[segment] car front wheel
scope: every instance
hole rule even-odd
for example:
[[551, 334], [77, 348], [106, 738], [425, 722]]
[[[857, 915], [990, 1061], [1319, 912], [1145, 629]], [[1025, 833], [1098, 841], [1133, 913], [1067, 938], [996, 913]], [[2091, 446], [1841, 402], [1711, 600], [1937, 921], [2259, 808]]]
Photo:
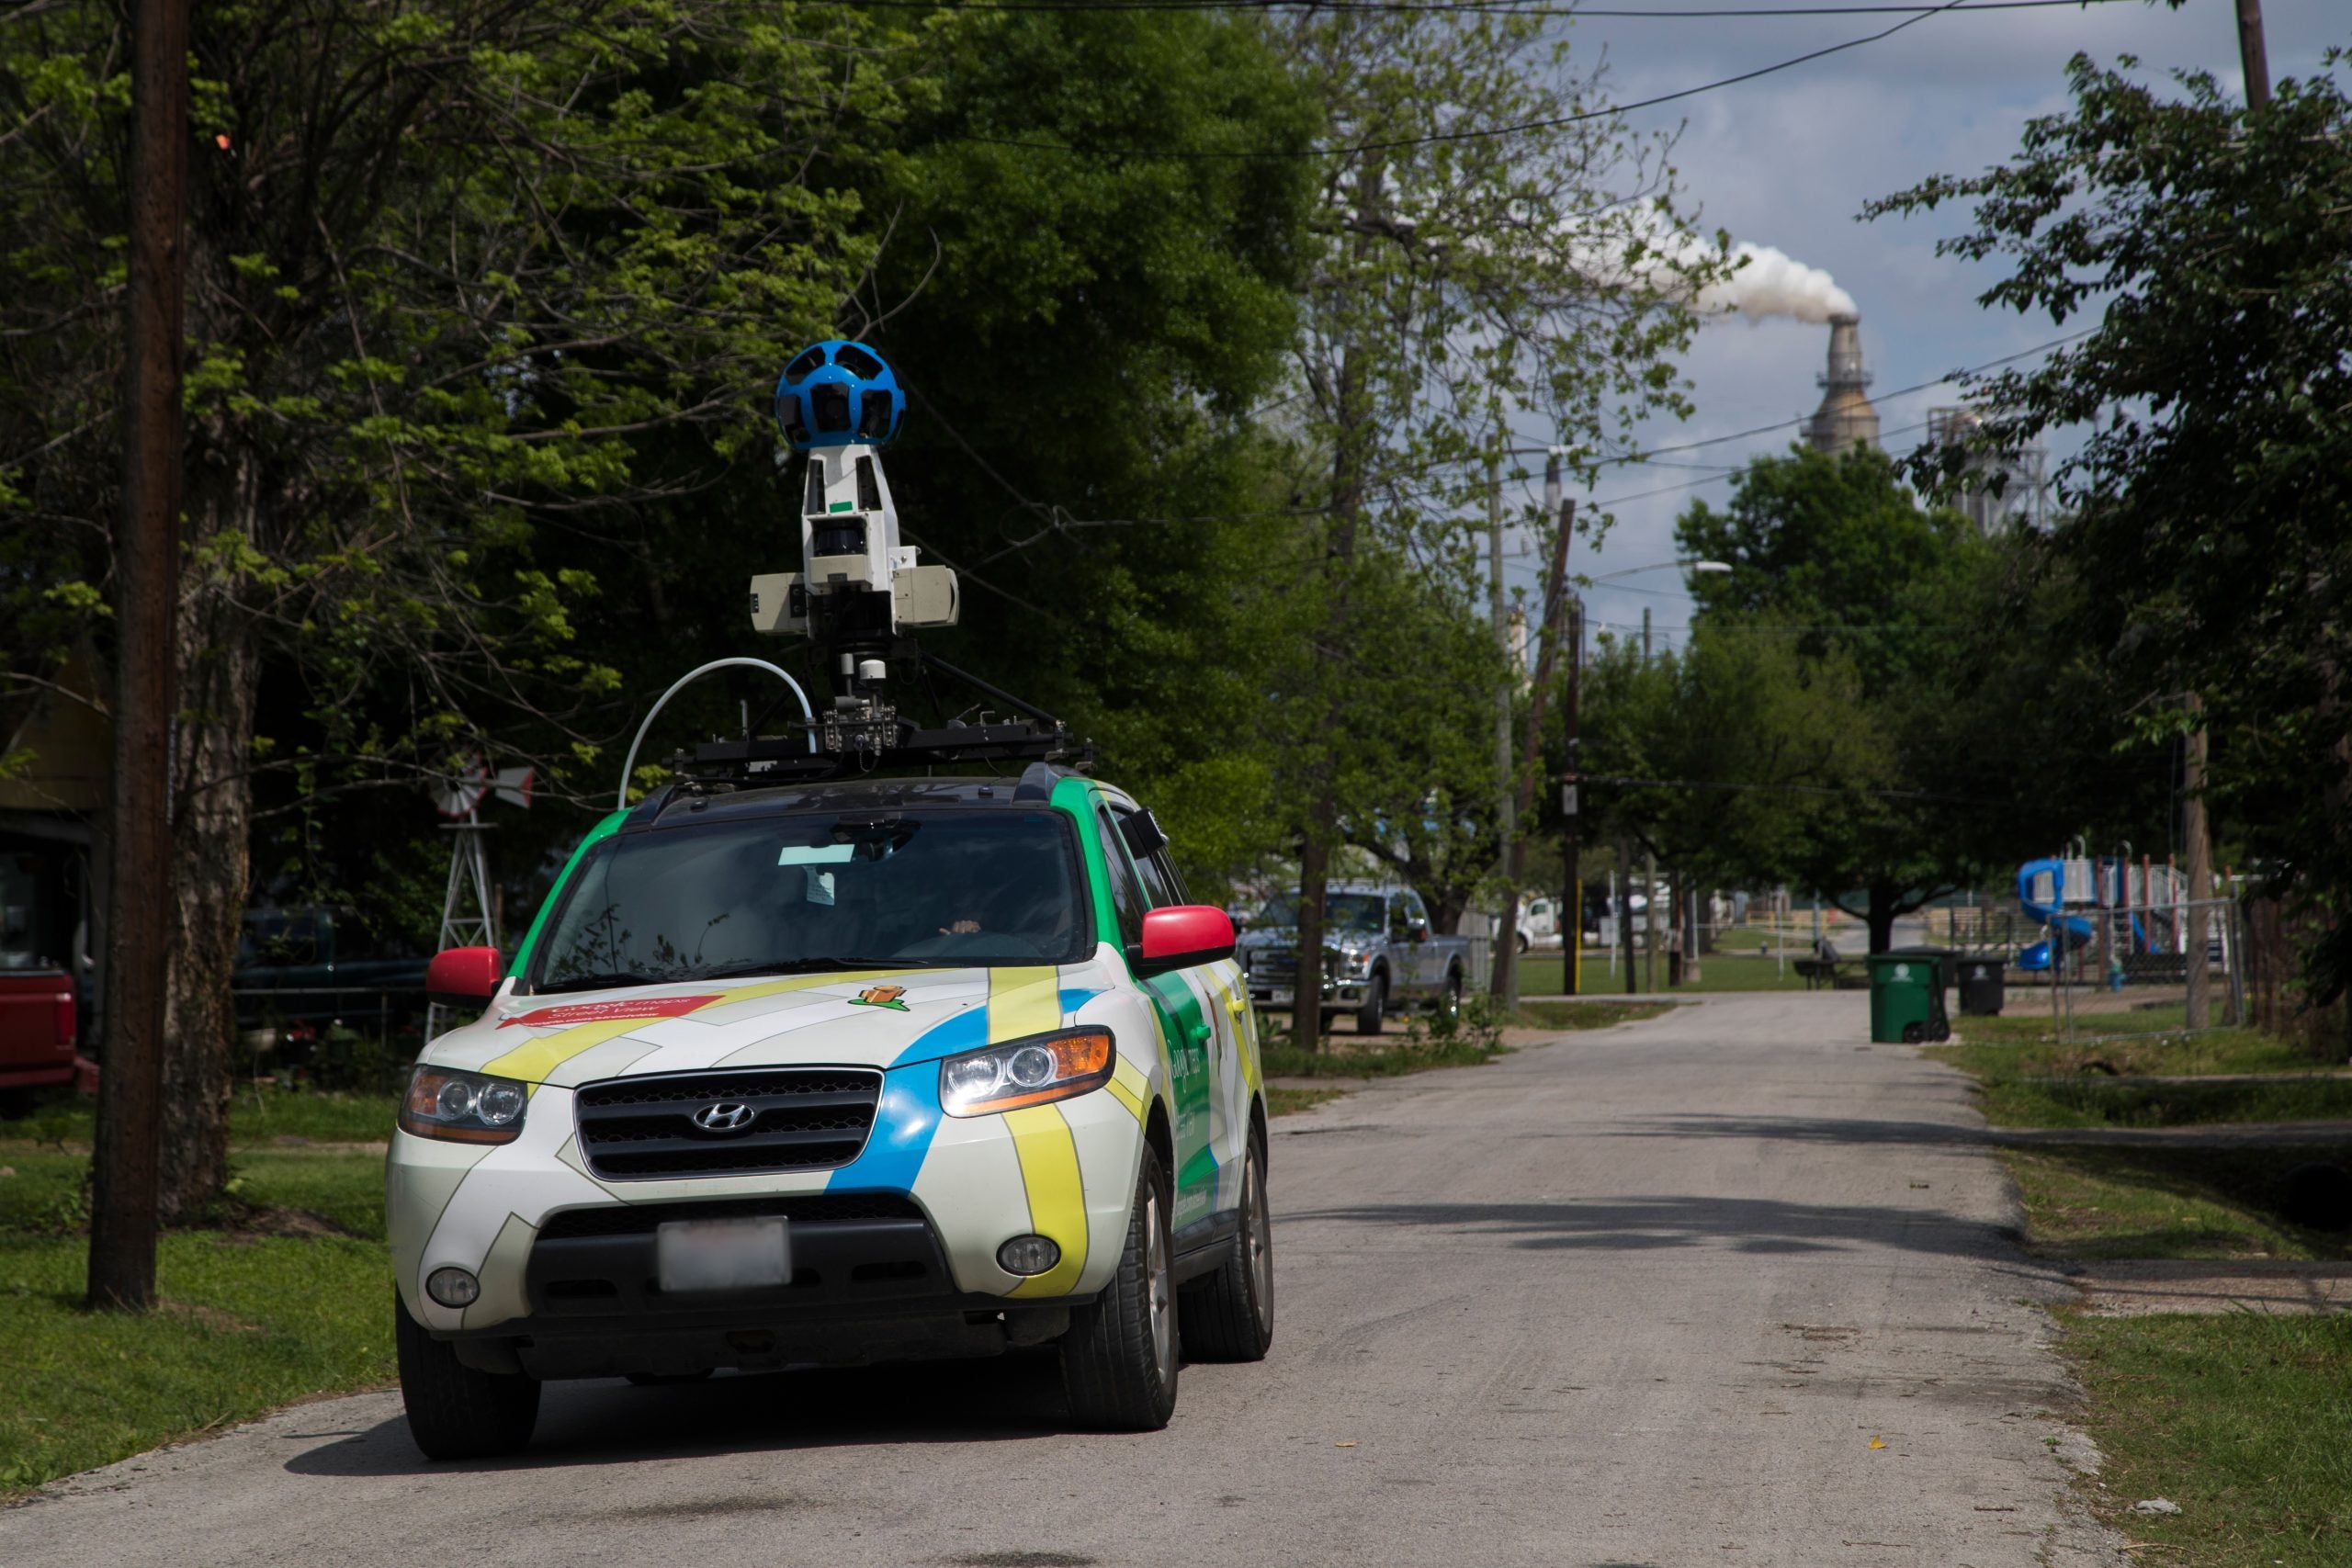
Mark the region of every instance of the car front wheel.
[[1362, 1005], [1356, 1015], [1356, 1032], [1360, 1034], [1378, 1034], [1381, 1031], [1386, 1006], [1386, 976], [1375, 972], [1368, 982]]
[[517, 1451], [529, 1443], [540, 1401], [540, 1382], [525, 1373], [489, 1373], [459, 1362], [454, 1345], [432, 1337], [409, 1314], [395, 1292], [396, 1348], [406, 1416], [414, 1441], [428, 1460], [444, 1461], [487, 1458]]
[[1142, 1432], [1163, 1428], [1172, 1415], [1178, 1391], [1177, 1306], [1165, 1186], [1157, 1154], [1148, 1146], [1143, 1152], [1125, 1247], [1111, 1282], [1093, 1303], [1072, 1310], [1071, 1325], [1060, 1342], [1061, 1374], [1071, 1416], [1078, 1424], [1097, 1430]]

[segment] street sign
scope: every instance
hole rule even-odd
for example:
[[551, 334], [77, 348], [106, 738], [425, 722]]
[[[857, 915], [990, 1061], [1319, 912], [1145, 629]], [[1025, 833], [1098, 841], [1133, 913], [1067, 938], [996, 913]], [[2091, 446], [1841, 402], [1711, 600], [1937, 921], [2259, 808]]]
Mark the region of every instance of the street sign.
[[1577, 784], [1572, 782], [1564, 784], [1561, 787], [1561, 808], [1564, 815], [1573, 817], [1578, 814], [1577, 793]]

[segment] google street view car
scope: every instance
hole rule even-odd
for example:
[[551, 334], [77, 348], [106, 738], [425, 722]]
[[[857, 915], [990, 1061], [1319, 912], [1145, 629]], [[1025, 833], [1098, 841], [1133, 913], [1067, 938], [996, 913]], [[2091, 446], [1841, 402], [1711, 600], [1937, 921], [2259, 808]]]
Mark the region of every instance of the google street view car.
[[890, 659], [910, 653], [904, 627], [954, 620], [953, 577], [901, 547], [876, 456], [901, 406], [870, 349], [822, 344], [794, 361], [801, 381], [839, 364], [841, 397], [778, 397], [779, 421], [810, 457], [802, 574], [754, 580], [755, 626], [807, 633], [840, 671], [833, 704], [782, 734], [710, 743], [676, 757], [678, 782], [612, 811], [581, 843], [512, 959], [481, 948], [437, 956], [429, 989], [481, 1015], [430, 1043], [415, 1067], [387, 1160], [401, 1377], [413, 1436], [432, 1458], [488, 1456], [527, 1443], [545, 1379], [618, 1376], [654, 1382], [741, 1369], [971, 1356], [1051, 1346], [1072, 1418], [1099, 1429], [1158, 1429], [1173, 1411], [1181, 1359], [1259, 1359], [1273, 1329], [1264, 1100], [1253, 1023], [1225, 913], [1187, 900], [1157, 822], [1127, 795], [1083, 774], [1084, 753], [1048, 716], [922, 729], [886, 700]]

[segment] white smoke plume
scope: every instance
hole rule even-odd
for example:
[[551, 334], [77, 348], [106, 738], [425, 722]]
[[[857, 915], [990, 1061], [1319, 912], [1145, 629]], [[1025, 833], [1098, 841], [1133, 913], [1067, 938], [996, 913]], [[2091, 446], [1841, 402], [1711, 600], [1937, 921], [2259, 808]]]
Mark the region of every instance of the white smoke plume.
[[1742, 315], [1753, 321], [1781, 315], [1809, 323], [1825, 323], [1834, 315], [1859, 315], [1859, 308], [1849, 293], [1836, 284], [1830, 273], [1798, 261], [1777, 249], [1742, 242], [1732, 247], [1731, 258], [1745, 263], [1727, 279], [1702, 289], [1696, 302], [1702, 312]]
[[1642, 287], [1668, 299], [1688, 299], [1688, 274], [1733, 262], [1737, 269], [1700, 288], [1692, 303], [1702, 315], [1740, 315], [1753, 321], [1777, 316], [1819, 324], [1837, 315], [1859, 315], [1857, 302], [1825, 270], [1799, 262], [1778, 249], [1741, 241], [1724, 252], [1710, 241], [1637, 220], [1633, 231], [1587, 232], [1569, 241], [1568, 249], [1579, 271], [1600, 281]]

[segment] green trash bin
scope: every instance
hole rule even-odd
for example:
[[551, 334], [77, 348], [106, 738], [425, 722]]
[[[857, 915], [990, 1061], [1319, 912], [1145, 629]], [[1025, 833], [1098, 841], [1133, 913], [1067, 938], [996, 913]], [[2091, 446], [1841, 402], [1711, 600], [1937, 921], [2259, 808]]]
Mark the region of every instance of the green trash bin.
[[1871, 953], [1868, 958], [1871, 1042], [1917, 1043], [1951, 1038], [1943, 999], [1944, 981], [1941, 955], [1913, 953]]

